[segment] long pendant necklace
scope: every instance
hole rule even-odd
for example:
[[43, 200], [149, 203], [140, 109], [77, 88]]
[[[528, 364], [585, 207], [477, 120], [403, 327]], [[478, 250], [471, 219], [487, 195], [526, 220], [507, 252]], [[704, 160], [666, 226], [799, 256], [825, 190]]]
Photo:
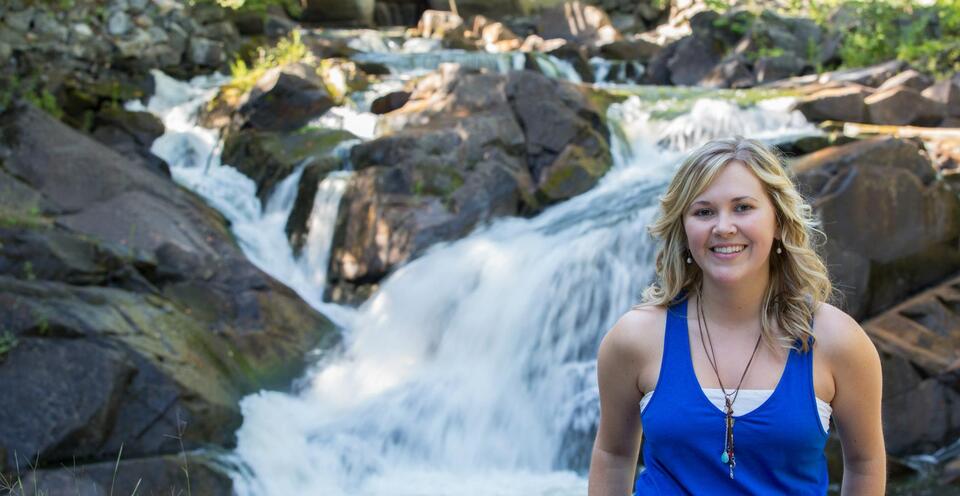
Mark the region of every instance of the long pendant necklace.
[[[721, 463], [728, 465], [730, 478], [734, 480], [734, 469], [736, 465], [734, 446], [734, 428], [733, 405], [737, 397], [746, 374], [757, 352], [763, 333], [759, 335], [753, 351], [742, 374], [735, 390], [729, 393], [725, 389], [719, 375], [715, 353], [702, 305], [702, 284], [698, 294], [697, 305], [699, 325], [698, 327], [704, 351], [714, 371], [725, 399], [725, 436], [723, 450], [720, 457]], [[706, 330], [706, 339], [710, 347], [709, 353], [704, 338], [704, 330]]]

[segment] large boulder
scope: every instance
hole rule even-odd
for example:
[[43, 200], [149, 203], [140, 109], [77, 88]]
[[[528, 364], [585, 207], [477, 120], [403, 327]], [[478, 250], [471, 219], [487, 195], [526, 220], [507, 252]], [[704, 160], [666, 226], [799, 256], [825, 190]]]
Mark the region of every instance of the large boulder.
[[873, 93], [872, 89], [862, 86], [853, 84], [847, 86], [825, 89], [799, 99], [795, 105], [795, 109], [800, 111], [810, 121], [817, 122], [829, 120], [845, 122], [867, 122], [867, 108], [864, 100]]
[[939, 124], [945, 115], [945, 109], [940, 103], [923, 97], [918, 91], [906, 86], [901, 86], [878, 91], [864, 99], [870, 122], [875, 124], [933, 126]]
[[825, 248], [825, 257], [836, 285], [843, 292], [845, 309], [857, 319], [876, 314], [922, 288], [939, 281], [960, 269], [960, 252], [956, 249], [960, 232], [960, 200], [937, 175], [929, 159], [919, 146], [913, 142], [890, 138], [878, 138], [820, 150], [790, 163], [801, 191], [808, 196], [821, 219], [828, 242]]
[[268, 70], [257, 82], [238, 112], [242, 123], [240, 128], [251, 128], [263, 131], [277, 131], [286, 132], [293, 131], [305, 125], [312, 119], [321, 115], [333, 106], [335, 102], [322, 80], [316, 73], [314, 68], [305, 64], [296, 64]]
[[58, 495], [106, 496], [113, 494], [157, 494], [195, 494], [207, 496], [229, 496], [233, 494], [232, 481], [209, 460], [195, 455], [182, 454], [104, 462], [77, 466], [69, 466], [31, 471], [22, 478], [23, 495], [35, 494]]
[[17, 104], [0, 119], [0, 226], [0, 341], [0, 395], [6, 402], [0, 413], [0, 473], [6, 474], [24, 459], [48, 468], [117, 460], [118, 455], [142, 458], [178, 453], [210, 444], [230, 446], [241, 420], [238, 402], [243, 395], [265, 388], [285, 387], [303, 370], [306, 351], [332, 344], [339, 338], [332, 324], [297, 297], [295, 293], [253, 266], [237, 247], [223, 217], [190, 192], [26, 104]]
[[608, 138], [598, 112], [576, 86], [529, 71], [518, 71], [504, 75], [471, 73], [449, 66], [421, 81], [405, 106], [384, 116], [388, 135], [352, 148], [351, 161], [357, 171], [345, 189], [337, 222], [328, 276], [333, 287], [377, 282], [394, 268], [420, 255], [426, 248], [438, 242], [456, 239], [495, 217], [535, 212], [545, 206], [588, 190], [611, 165]]
[[960, 433], [960, 384], [955, 377], [960, 368], [960, 278], [955, 277], [897, 305], [878, 316], [864, 323], [863, 327], [880, 350], [884, 373], [884, 415], [885, 439], [888, 452], [898, 455], [931, 452], [954, 441]]

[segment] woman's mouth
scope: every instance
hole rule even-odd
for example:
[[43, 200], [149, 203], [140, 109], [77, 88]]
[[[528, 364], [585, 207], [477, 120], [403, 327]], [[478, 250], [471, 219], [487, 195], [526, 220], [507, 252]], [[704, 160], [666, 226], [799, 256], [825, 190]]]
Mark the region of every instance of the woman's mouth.
[[746, 247], [746, 245], [719, 245], [710, 248], [710, 251], [717, 257], [723, 259], [732, 259], [739, 255]]

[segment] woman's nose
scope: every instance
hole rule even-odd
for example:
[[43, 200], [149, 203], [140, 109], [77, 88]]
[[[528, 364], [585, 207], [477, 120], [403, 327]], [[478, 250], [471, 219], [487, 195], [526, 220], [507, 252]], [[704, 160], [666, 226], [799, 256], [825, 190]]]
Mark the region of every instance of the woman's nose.
[[724, 214], [719, 214], [713, 230], [715, 235], [720, 236], [728, 236], [734, 234], [736, 231], [736, 225], [728, 215]]

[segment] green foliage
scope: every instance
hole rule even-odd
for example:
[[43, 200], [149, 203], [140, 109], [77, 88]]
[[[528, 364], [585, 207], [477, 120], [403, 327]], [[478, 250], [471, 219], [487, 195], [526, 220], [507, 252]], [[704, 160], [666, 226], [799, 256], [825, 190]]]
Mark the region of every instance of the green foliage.
[[886, 1], [858, 0], [822, 2], [813, 19], [825, 28], [830, 28], [830, 14], [825, 14], [828, 10], [832, 13], [840, 9], [844, 15], [856, 20], [844, 34], [840, 55], [845, 67], [860, 67], [898, 58], [918, 69], [939, 75], [960, 70], [960, 0], [935, 0], [930, 6], [921, 6], [914, 0], [890, 0]]
[[0, 336], [0, 359], [2, 359], [13, 349], [17, 346], [18, 342], [17, 338], [8, 331], [4, 331]]
[[22, 98], [37, 107], [58, 119], [62, 118], [64, 113], [55, 96], [42, 86], [37, 77], [30, 77], [22, 78], [13, 72], [8, 75], [0, 78], [0, 113], [6, 111], [12, 104], [15, 98]]
[[249, 65], [242, 57], [230, 64], [232, 79], [228, 86], [241, 92], [245, 92], [253, 88], [256, 82], [269, 69], [301, 61], [308, 56], [310, 50], [302, 43], [299, 31], [293, 30], [289, 37], [281, 38], [274, 47], [265, 48], [261, 47], [257, 49], [257, 56]]

